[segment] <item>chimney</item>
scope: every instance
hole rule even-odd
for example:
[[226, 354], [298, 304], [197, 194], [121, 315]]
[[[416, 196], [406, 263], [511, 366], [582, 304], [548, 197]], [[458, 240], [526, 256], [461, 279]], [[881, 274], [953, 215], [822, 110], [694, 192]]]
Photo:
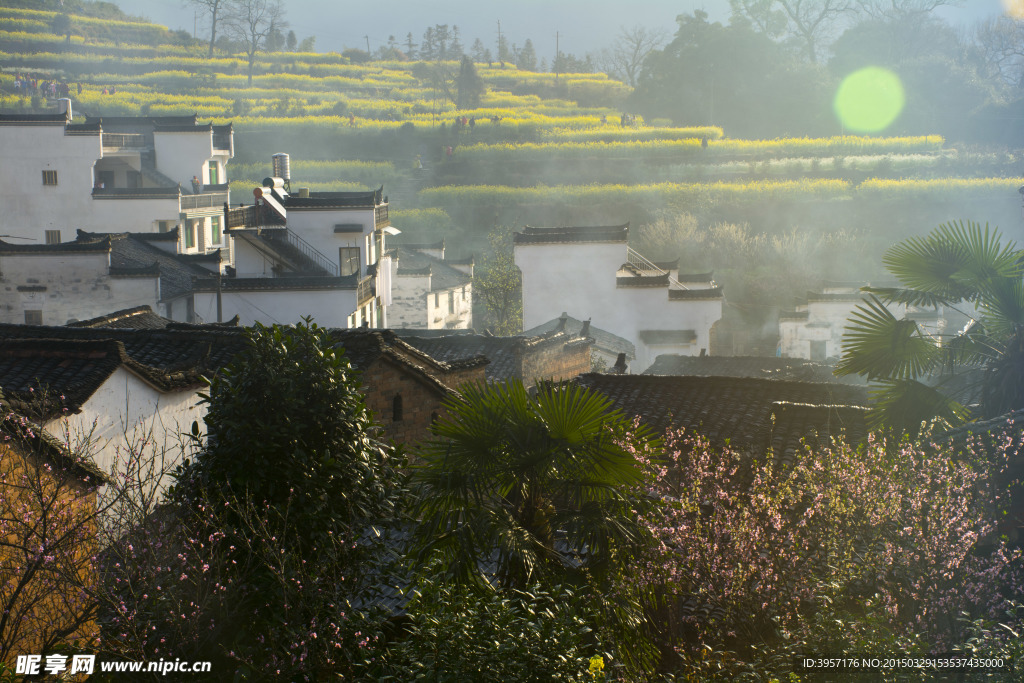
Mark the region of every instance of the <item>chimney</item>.
[[616, 361], [612, 369], [612, 373], [621, 375], [626, 374], [627, 369], [626, 358], [626, 353], [622, 352], [623, 353], [619, 353]]
[[587, 320], [583, 322], [579, 335], [581, 337], [590, 337], [590, 331], [591, 319], [588, 318]]
[[559, 318], [559, 322], [557, 326], [555, 331], [556, 333], [565, 331], [566, 324], [568, 317], [566, 312], [563, 312]]

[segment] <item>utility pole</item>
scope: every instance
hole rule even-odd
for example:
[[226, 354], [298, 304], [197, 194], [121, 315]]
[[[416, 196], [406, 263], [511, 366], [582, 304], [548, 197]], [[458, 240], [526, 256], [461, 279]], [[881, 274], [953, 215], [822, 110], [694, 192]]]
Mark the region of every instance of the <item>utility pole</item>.
[[193, 39], [196, 39], [197, 35], [197, 22], [198, 10], [194, 10], [194, 24]]
[[559, 64], [557, 60], [558, 60], [560, 54], [560, 50], [559, 46], [560, 42], [560, 33], [556, 30], [556, 52], [554, 61], [552, 65], [553, 69], [555, 73], [555, 80], [557, 84], [559, 74], [558, 69]]
[[501, 64], [503, 68], [504, 65], [502, 49], [502, 41], [500, 20], [497, 21], [498, 36], [497, 49], [497, 54], [498, 60]]
[[368, 36], [369, 35], [365, 35], [364, 37], [366, 41], [367, 53], [370, 54], [370, 46]]

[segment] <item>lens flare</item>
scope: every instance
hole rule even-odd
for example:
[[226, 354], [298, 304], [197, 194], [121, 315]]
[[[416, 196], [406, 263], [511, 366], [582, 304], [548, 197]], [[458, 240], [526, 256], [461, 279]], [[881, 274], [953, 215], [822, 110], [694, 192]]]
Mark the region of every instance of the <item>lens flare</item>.
[[1017, 19], [1024, 19], [1024, 0], [1001, 0], [1007, 15]]
[[902, 111], [905, 101], [904, 89], [898, 76], [889, 70], [878, 67], [868, 67], [859, 70], [846, 77], [840, 85], [834, 101], [834, 107], [836, 114], [846, 129], [854, 132], [867, 133], [880, 132], [892, 124]]

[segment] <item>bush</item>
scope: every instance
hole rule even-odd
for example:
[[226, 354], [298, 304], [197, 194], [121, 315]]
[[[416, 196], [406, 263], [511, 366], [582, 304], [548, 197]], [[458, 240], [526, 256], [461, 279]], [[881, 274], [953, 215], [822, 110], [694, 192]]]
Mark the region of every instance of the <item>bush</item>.
[[571, 589], [557, 586], [548, 590], [536, 586], [507, 593], [493, 591], [477, 592], [467, 587], [450, 584], [438, 573], [421, 578], [412, 592], [408, 607], [408, 625], [400, 640], [390, 645], [364, 675], [367, 679], [404, 681], [424, 679], [441, 682], [479, 681], [483, 680], [524, 682], [573, 681], [590, 683], [594, 680], [588, 672], [591, 657], [602, 653], [591, 625], [593, 616], [585, 598]]

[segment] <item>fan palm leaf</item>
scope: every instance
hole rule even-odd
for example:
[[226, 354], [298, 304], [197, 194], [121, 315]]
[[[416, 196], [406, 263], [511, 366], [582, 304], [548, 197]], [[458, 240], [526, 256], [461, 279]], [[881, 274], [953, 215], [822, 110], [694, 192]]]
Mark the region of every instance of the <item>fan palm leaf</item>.
[[936, 365], [939, 355], [935, 342], [921, 332], [917, 324], [912, 320], [896, 318], [877, 297], [871, 295], [864, 305], [857, 306], [848, 322], [843, 338], [844, 354], [835, 371], [839, 375], [861, 374], [871, 378], [915, 379], [923, 375]]

